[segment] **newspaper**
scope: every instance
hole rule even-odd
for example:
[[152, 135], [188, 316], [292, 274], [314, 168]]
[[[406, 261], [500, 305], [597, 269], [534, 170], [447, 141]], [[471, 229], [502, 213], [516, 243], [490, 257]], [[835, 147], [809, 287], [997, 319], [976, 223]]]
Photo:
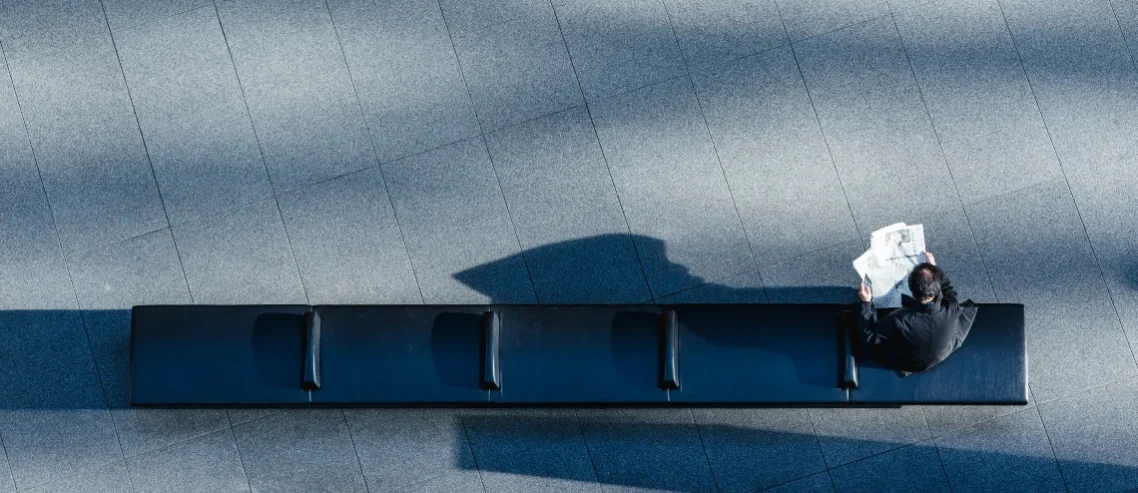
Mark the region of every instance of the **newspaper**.
[[925, 242], [923, 225], [907, 225], [903, 223], [896, 223], [873, 232], [871, 236], [871, 248], [854, 260], [853, 265], [858, 274], [871, 288], [875, 305], [879, 307], [901, 307], [902, 295], [911, 295], [906, 282], [909, 274], [915, 266], [924, 261]]

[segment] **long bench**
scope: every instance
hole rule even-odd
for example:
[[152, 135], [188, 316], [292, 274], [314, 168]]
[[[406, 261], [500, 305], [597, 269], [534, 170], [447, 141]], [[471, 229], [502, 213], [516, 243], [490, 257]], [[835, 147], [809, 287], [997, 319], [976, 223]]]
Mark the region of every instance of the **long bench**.
[[968, 339], [948, 360], [928, 371], [903, 378], [860, 353], [853, 339], [855, 320], [849, 304], [680, 304], [676, 305], [324, 305], [155, 305], [134, 307], [132, 314], [131, 369], [131, 403], [140, 406], [460, 405], [465, 406], [592, 405], [682, 406], [787, 405], [1021, 404], [1028, 402], [1023, 305], [982, 304]]

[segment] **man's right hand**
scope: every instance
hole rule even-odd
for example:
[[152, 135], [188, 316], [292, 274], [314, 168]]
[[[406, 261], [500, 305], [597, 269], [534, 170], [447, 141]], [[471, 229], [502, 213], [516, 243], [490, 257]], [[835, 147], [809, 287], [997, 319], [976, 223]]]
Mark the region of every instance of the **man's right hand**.
[[861, 281], [858, 289], [858, 293], [859, 299], [863, 302], [872, 302], [872, 291], [867, 283], [863, 280]]
[[936, 264], [936, 260], [932, 252], [928, 251], [924, 251], [923, 253], [925, 257], [927, 263], [928, 263], [935, 266]]

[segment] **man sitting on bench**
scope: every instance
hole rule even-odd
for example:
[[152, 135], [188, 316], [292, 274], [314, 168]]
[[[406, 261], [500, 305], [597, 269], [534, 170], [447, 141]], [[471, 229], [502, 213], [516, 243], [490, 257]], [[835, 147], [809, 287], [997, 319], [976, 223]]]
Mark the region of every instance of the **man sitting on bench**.
[[870, 288], [863, 280], [859, 287], [860, 315], [858, 322], [859, 339], [883, 366], [900, 371], [902, 376], [926, 370], [943, 361], [963, 343], [975, 318], [977, 308], [968, 300], [963, 305], [957, 301], [957, 294], [943, 270], [938, 267], [932, 252], [924, 252], [928, 262], [917, 265], [908, 277], [908, 286], [913, 297], [903, 296], [902, 307], [878, 321]]

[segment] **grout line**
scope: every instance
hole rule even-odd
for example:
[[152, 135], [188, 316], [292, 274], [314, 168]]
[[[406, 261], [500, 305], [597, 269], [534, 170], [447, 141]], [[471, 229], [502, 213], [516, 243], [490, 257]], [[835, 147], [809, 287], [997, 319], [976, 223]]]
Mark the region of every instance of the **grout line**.
[[957, 200], [966, 222], [973, 243], [993, 295], [998, 303], [995, 286], [980, 248], [980, 243], [973, 229], [971, 220], [965, 207], [963, 197], [959, 189], [939, 132], [920, 83], [920, 79], [917, 75], [902, 34], [896, 19], [896, 14], [890, 14], [896, 32], [898, 41], [905, 56], [914, 84], [917, 89], [922, 105], [925, 110], [929, 125], [935, 137], [939, 153], [950, 178]]
[[8, 472], [8, 476], [14, 489], [18, 493], [18, 489], [16, 485], [15, 479], [15, 475], [12, 471], [11, 464], [4, 442], [2, 434], [0, 434], [0, 451], [3, 455], [4, 460], [4, 464], [7, 468]]
[[1120, 18], [1118, 14], [1117, 10], [1113, 4], [1115, 0], [1107, 0], [1107, 4], [1110, 8], [1115, 21], [1115, 25], [1117, 26], [1123, 42], [1123, 46], [1131, 62], [1132, 66], [1135, 70], [1138, 70], [1138, 60], [1135, 59], [1135, 53], [1132, 51], [1128, 37], [1125, 31], [1122, 27]]
[[436, 0], [436, 5], [448, 35], [454, 56], [454, 61], [464, 84], [472, 110], [479, 128], [479, 132], [483, 145], [483, 149], [490, 162], [492, 171], [496, 181], [516, 242], [519, 256], [522, 261], [534, 295], [534, 300], [537, 304], [541, 302], [532, 273], [525, 255], [525, 250], [520, 239], [517, 226], [510, 209], [508, 200], [495, 165], [481, 120], [478, 115], [478, 110], [473, 101], [473, 96], [470, 90], [450, 29], [447, 24], [446, 17], [440, 2]]
[[745, 224], [742, 217], [718, 149], [699, 96], [699, 92], [694, 82], [688, 61], [679, 42], [677, 33], [675, 29], [674, 20], [665, 1], [659, 0], [668, 18], [674, 41], [677, 50], [681, 55], [688, 81], [708, 137], [713, 149], [714, 154], [734, 209], [738, 223], [744, 235], [753, 264], [763, 288], [764, 296], [769, 303], [770, 298], [767, 292], [766, 283], [763, 279], [757, 256]]
[[656, 297], [652, 294], [652, 287], [647, 275], [646, 270], [632, 231], [618, 188], [615, 183], [610, 162], [605, 152], [592, 114], [590, 105], [584, 93], [584, 89], [579, 76], [561, 24], [560, 17], [552, 0], [549, 0], [565, 49], [569, 59], [572, 70], [584, 103], [584, 107], [599, 151], [605, 163], [607, 172], [613, 192], [625, 222], [629, 241], [632, 245], [642, 276], [650, 301], [654, 301]]
[[1052, 453], [1052, 457], [1060, 474], [1061, 480], [1063, 481], [1065, 488], [1068, 493], [1070, 492], [1070, 487], [1065, 477], [1061, 463], [1058, 459], [1058, 455], [1056, 451], [1045, 422], [1042, 417], [1042, 413], [1039, 406], [1035, 406], [1035, 410], [1040, 420], [1040, 422], [1044, 429], [1045, 435]]
[[278, 197], [264, 152], [263, 146], [260, 140], [247, 99], [245, 91], [237, 69], [235, 60], [227, 38], [216, 0], [213, 0], [213, 5], [217, 24], [222, 35], [226, 50], [229, 56], [234, 76], [241, 94], [249, 124], [256, 143], [272, 196], [286, 239], [290, 255], [293, 260], [293, 265], [307, 304], [311, 304], [310, 300], [299, 265], [287, 228], [284, 221]]
[[[52, 219], [61, 259], [68, 278], [76, 308], [79, 312], [79, 321], [83, 328], [84, 333], [96, 378], [104, 400], [104, 410], [110, 419], [122, 459], [126, 462], [126, 455], [115, 417], [115, 413], [112, 412], [107, 390], [91, 340], [90, 331], [79, 299], [66, 250], [63, 245], [59, 229], [42, 174], [35, 149], [32, 144], [26, 118], [15, 85], [15, 81], [7, 62], [6, 52], [4, 52], [4, 58], [10, 79], [13, 85], [13, 93], [24, 124], [25, 132], [44, 194], [44, 199]], [[135, 491], [133, 480], [130, 476], [128, 464], [127, 467], [127, 477], [131, 490]], [[104, 21], [107, 22], [109, 35], [109, 23], [106, 18], [105, 10], [102, 6], [102, 0], [100, 0], [100, 6], [104, 14]], [[114, 44], [113, 36], [110, 37], [113, 46], [118, 59], [117, 48]], [[120, 72], [125, 83], [125, 75], [122, 71], [120, 59]], [[13, 475], [13, 484], [15, 479]]]
[[357, 465], [364, 483], [365, 489], [367, 491], [371, 491], [367, 481], [367, 475], [363, 472], [362, 460], [359, 455], [359, 451], [354, 438], [354, 434], [352, 433], [351, 426], [346, 417], [346, 409], [340, 408], [341, 416], [353, 447], [353, 452], [357, 460]]
[[827, 471], [830, 469], [824, 448], [822, 445], [820, 437], [818, 434], [816, 424], [815, 426], [814, 420], [809, 408], [805, 409], [805, 410], [809, 423], [810, 423], [813, 436], [823, 462], [823, 466]]
[[590, 465], [593, 471], [594, 477], [603, 492], [605, 486], [600, 482], [600, 478], [587, 440], [584, 433], [584, 428], [582, 424], [578, 413], [578, 409], [572, 409], [577, 425], [578, 432], [580, 436], [590, 462]]
[[[1105, 272], [1090, 237], [1083, 214], [1080, 209], [1074, 192], [1070, 184], [1067, 171], [1060, 156], [1047, 120], [1043, 113], [1029, 73], [1023, 60], [1005, 12], [1001, 0], [996, 0], [998, 5], [1010, 38], [1026, 80], [1031, 91], [1038, 111], [1062, 174], [1064, 182], [1082, 228], [1087, 245], [1091, 252], [1101, 280], [1110, 300], [1118, 326], [1131, 353], [1131, 369], [1138, 368], [1138, 357], [1123, 322], [1109, 284], [1106, 280]], [[1124, 46], [1128, 54], [1130, 53], [1129, 46]], [[1125, 36], [1122, 43], [1126, 45]], [[1116, 16], [1116, 26], [1118, 21]]]
[[302, 187], [300, 188], [309, 188], [318, 184], [332, 181], [344, 176], [372, 169], [377, 169], [389, 204], [404, 251], [419, 293], [421, 302], [425, 304], [425, 299], [419, 279], [398, 215], [379, 156], [374, 135], [362, 106], [362, 102], [350, 68], [336, 24], [328, 0], [324, 2], [337, 44], [343, 60], [346, 73], [353, 90], [353, 94], [359, 111], [359, 116], [367, 132], [376, 166], [358, 170]]
[[920, 410], [922, 415], [922, 419], [925, 420], [926, 428], [929, 432], [929, 434], [933, 441], [933, 446], [938, 458], [938, 462], [940, 465], [943, 474], [950, 491], [954, 490], [942, 457], [940, 451], [939, 443], [936, 443], [936, 437], [932, 431], [928, 421], [924, 406], [920, 406]]
[[250, 491], [254, 491], [252, 487], [251, 480], [249, 476], [247, 467], [246, 467], [240, 445], [236, 438], [235, 429], [228, 415], [228, 410], [226, 410], [227, 419], [230, 423], [230, 427], [227, 427], [238, 453], [239, 462], [241, 466], [243, 474], [245, 478]]
[[[797, 68], [799, 77], [801, 81], [814, 116], [815, 121], [830, 159], [831, 166], [837, 179], [850, 214], [850, 218], [859, 240], [864, 238], [851, 205], [847, 191], [831, 147], [811, 92], [796, 52], [794, 48], [795, 42], [790, 42], [789, 47]], [[776, 1], [776, 9], [788, 40], [790, 39], [789, 31], [780, 7]], [[853, 26], [857, 23], [842, 28]]]
[[[109, 18], [106, 12], [105, 3], [100, 0], [101, 7], [108, 27], [108, 32], [120, 70], [136, 123], [147, 161], [160, 201], [167, 224], [167, 228], [160, 228], [156, 231], [169, 228], [175, 251], [191, 303], [194, 303], [194, 296], [188, 281], [188, 278], [180, 250], [177, 245], [173, 232], [173, 224], [170, 219], [160, 185], [157, 180], [156, 171], [153, 165], [153, 161], [149, 152], [149, 148], [133, 97], [129, 82], [126, 77], [122, 62], [115, 39], [114, 32], [110, 27]], [[155, 231], [151, 231], [113, 244], [119, 244]], [[84, 253], [105, 247], [107, 246], [89, 248]], [[206, 6], [201, 6], [175, 15], [200, 9]], [[77, 257], [78, 253], [69, 257], [71, 258]], [[173, 15], [161, 18], [173, 17]]]
[[693, 427], [694, 427], [701, 444], [702, 449], [709, 469], [709, 472], [713, 480], [713, 483], [717, 491], [722, 491], [722, 488], [720, 487], [717, 475], [711, 462], [704, 438], [703, 438], [699, 423], [696, 419], [692, 408], [688, 408], [688, 413], [692, 420]]
[[465, 438], [465, 442], [469, 451], [484, 492], [489, 491], [484, 480], [481, 469], [478, 465], [477, 458], [469, 432], [465, 424], [465, 421], [461, 414], [456, 414], [463, 432]]

